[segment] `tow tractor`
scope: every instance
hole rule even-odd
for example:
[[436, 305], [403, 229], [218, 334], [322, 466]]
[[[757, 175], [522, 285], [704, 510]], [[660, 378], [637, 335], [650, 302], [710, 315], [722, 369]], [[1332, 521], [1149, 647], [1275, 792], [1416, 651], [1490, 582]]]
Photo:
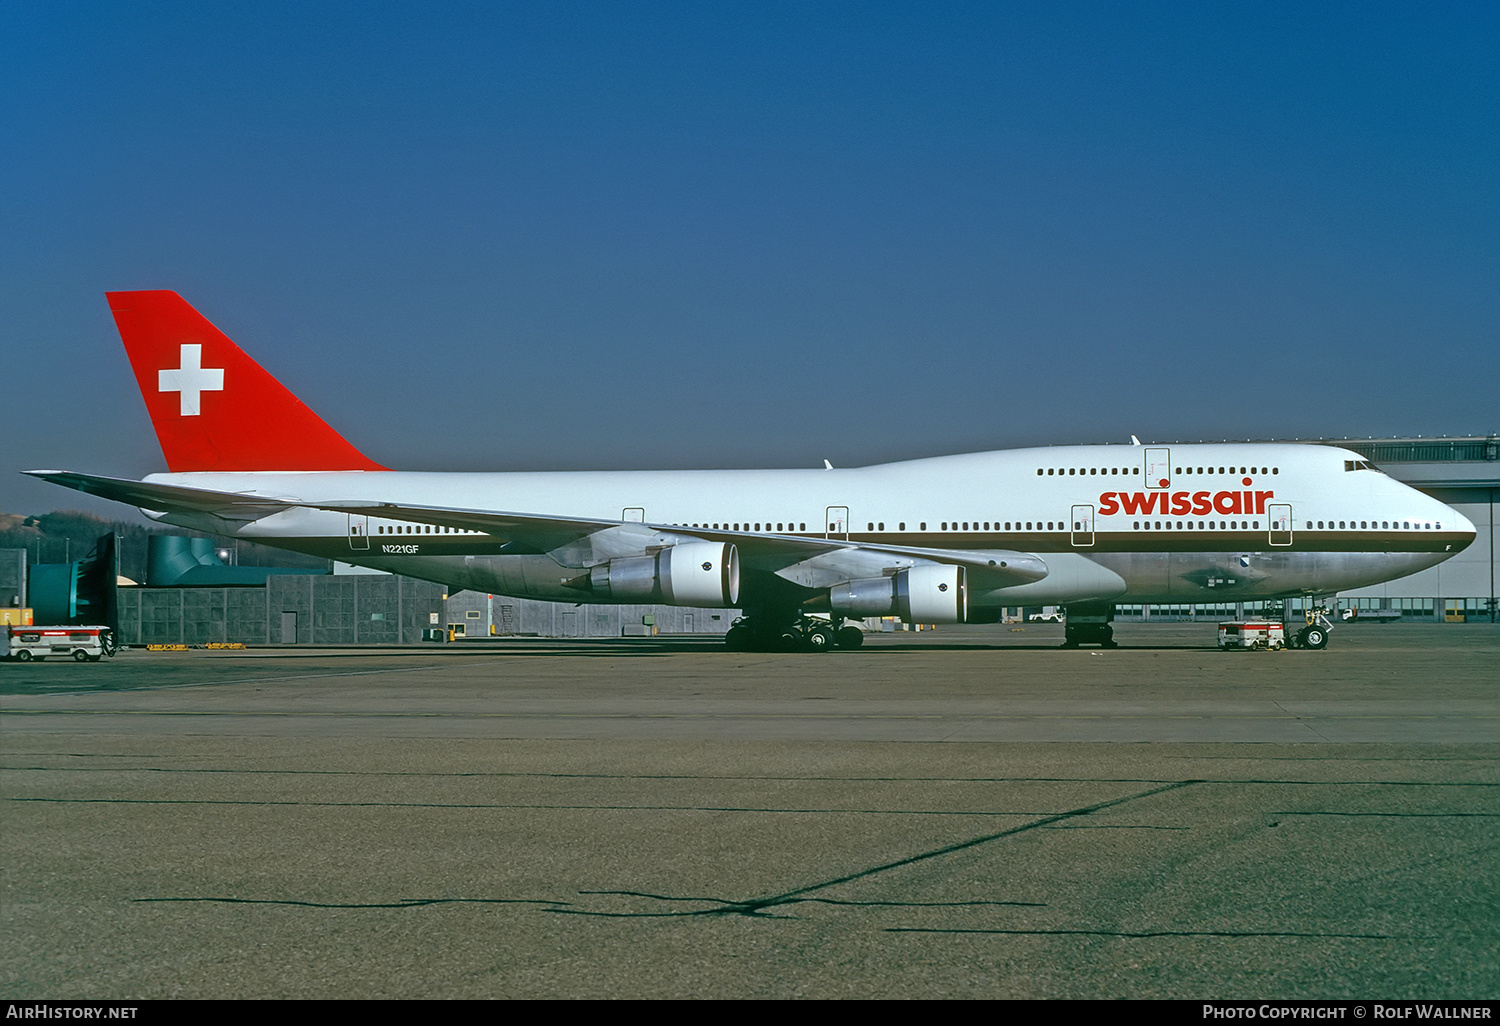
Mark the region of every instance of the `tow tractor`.
[[0, 657], [23, 662], [55, 656], [70, 656], [77, 661], [99, 661], [106, 656], [113, 657], [117, 647], [112, 629], [107, 626], [66, 625], [52, 626], [31, 626], [5, 625], [0, 631]]
[[1327, 607], [1310, 607], [1305, 614], [1305, 624], [1290, 636], [1283, 621], [1259, 620], [1229, 621], [1219, 623], [1218, 644], [1219, 649], [1252, 649], [1275, 650], [1285, 648], [1319, 650], [1326, 648], [1333, 625], [1329, 618]]
[[1277, 650], [1286, 647], [1284, 624], [1276, 621], [1250, 620], [1242, 621], [1220, 622], [1218, 632], [1218, 648], [1223, 649], [1239, 649], [1252, 650], [1256, 649]]

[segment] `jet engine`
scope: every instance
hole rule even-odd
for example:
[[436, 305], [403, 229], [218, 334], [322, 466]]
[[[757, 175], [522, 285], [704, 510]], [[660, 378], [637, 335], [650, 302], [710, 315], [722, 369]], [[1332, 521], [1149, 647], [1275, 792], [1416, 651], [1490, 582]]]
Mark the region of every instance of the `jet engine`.
[[739, 585], [739, 561], [736, 546], [732, 543], [684, 542], [641, 556], [618, 557], [590, 569], [586, 582], [596, 601], [615, 602], [659, 602], [672, 605], [727, 608], [737, 606]]
[[853, 580], [830, 589], [830, 607], [833, 613], [847, 617], [898, 616], [907, 623], [961, 623], [965, 620], [967, 601], [964, 567], [951, 565], [919, 565], [900, 570], [888, 577]]

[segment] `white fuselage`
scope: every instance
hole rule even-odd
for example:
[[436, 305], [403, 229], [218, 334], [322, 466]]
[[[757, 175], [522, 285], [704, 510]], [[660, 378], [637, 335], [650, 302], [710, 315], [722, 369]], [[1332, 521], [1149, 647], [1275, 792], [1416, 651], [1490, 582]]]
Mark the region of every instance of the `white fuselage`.
[[[845, 541], [842, 550], [795, 561], [743, 545], [748, 605], [776, 578], [809, 592], [892, 565], [959, 552], [982, 567], [970, 575], [970, 607], [1050, 603], [1239, 601], [1305, 593], [1325, 594], [1403, 576], [1444, 560], [1473, 541], [1475, 527], [1455, 510], [1371, 468], [1354, 452], [1320, 445], [1243, 443], [1158, 446], [1086, 446], [1025, 449], [940, 457], [851, 469], [530, 473], [351, 472], [159, 474], [147, 481], [316, 503], [384, 503], [652, 525], [667, 546], [684, 537], [751, 541], [764, 535]], [[515, 551], [490, 533], [300, 507], [247, 523], [203, 515], [153, 514], [168, 522], [307, 551], [341, 560], [501, 594], [578, 602], [562, 582], [613, 553], [606, 538], [539, 551]], [[982, 556], [985, 552], [1036, 554], [1048, 567], [1045, 578], [1029, 583], [985, 579]]]

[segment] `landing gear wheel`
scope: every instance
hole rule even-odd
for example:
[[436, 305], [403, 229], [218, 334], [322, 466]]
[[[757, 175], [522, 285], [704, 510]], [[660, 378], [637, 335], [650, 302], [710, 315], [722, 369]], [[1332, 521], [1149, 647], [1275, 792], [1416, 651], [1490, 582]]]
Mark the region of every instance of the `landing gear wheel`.
[[743, 625], [734, 625], [726, 633], [724, 641], [727, 649], [737, 652], [752, 651], [754, 639], [752, 630], [748, 627]]
[[831, 651], [835, 645], [835, 635], [830, 626], [817, 626], [808, 630], [805, 637], [805, 643], [808, 649], [815, 652], [822, 652]]
[[777, 636], [775, 650], [783, 652], [794, 652], [801, 649], [803, 645], [803, 633], [794, 626], [788, 626], [780, 630]]
[[864, 638], [864, 632], [857, 627], [847, 626], [839, 630], [837, 634], [837, 642], [840, 648], [854, 649], [862, 646]]
[[73, 658], [80, 663], [88, 661], [90, 655], [85, 651], [80, 649], [73, 652]]
[[1328, 633], [1322, 627], [1312, 626], [1305, 629], [1302, 633], [1303, 646], [1312, 650], [1320, 650], [1326, 648], [1328, 641]]

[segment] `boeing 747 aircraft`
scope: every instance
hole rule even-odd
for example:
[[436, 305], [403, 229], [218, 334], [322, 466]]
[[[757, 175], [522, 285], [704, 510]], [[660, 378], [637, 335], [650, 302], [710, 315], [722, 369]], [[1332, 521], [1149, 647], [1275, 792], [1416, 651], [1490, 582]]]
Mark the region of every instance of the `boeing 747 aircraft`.
[[[820, 650], [859, 643], [860, 631], [841, 627], [846, 618], [895, 615], [910, 623], [995, 622], [1003, 607], [1050, 604], [1067, 608], [1066, 643], [1113, 643], [1109, 623], [1116, 603], [1216, 603], [1323, 595], [1401, 577], [1444, 561], [1473, 542], [1476, 528], [1457, 511], [1388, 477], [1353, 452], [1317, 444], [1077, 445], [956, 455], [849, 469], [529, 473], [444, 473], [389, 470], [363, 455], [173, 291], [109, 292], [108, 299], [170, 471], [137, 481], [62, 471], [28, 472], [61, 485], [139, 507], [153, 520], [485, 592], [573, 603], [651, 603], [744, 610], [725, 640], [732, 648]], [[1316, 631], [1303, 640], [1321, 648], [1327, 635]]]

